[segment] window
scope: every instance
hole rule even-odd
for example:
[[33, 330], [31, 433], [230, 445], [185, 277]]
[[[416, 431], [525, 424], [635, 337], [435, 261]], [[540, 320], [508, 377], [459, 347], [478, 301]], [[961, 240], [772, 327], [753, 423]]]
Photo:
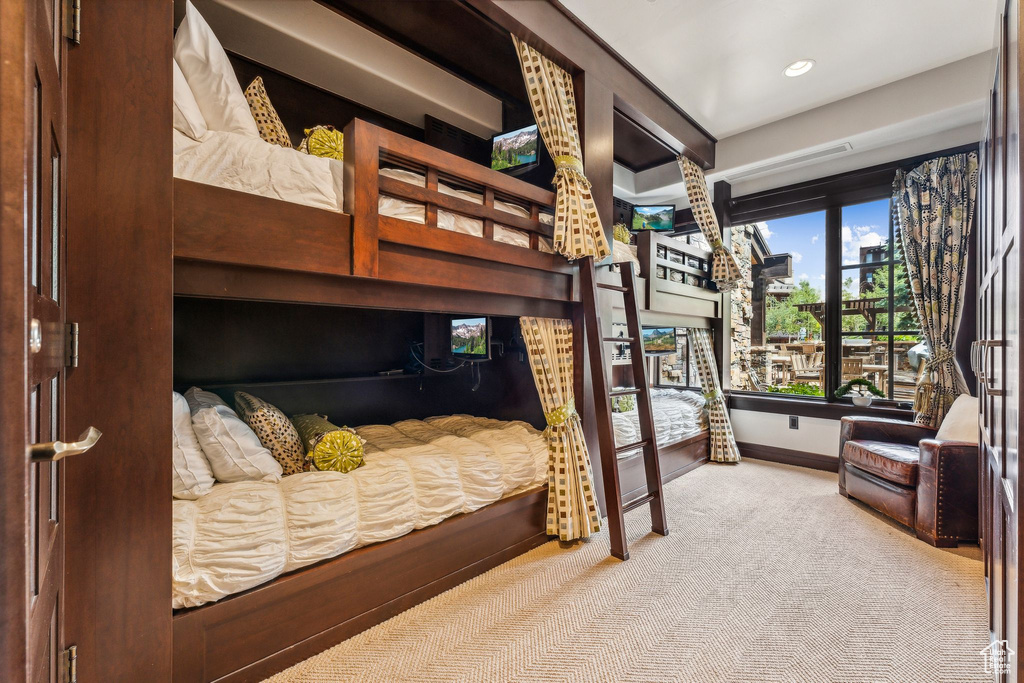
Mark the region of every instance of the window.
[[901, 248], [895, 234], [889, 199], [842, 206], [841, 245], [842, 249], [841, 282], [842, 318], [840, 384], [861, 376], [868, 379], [889, 399], [912, 402], [919, 373], [924, 370], [924, 359], [928, 354], [920, 329]]
[[[928, 353], [920, 329], [901, 251], [895, 238], [889, 199], [880, 199], [762, 221], [732, 229], [745, 231], [750, 252], [736, 254], [743, 260], [749, 257], [751, 285], [749, 305], [733, 296], [733, 389], [826, 398], [839, 384], [861, 377], [872, 382], [887, 399], [912, 402], [916, 384]], [[828, 291], [839, 291], [840, 311], [827, 311]]]
[[697, 371], [696, 364], [692, 362], [689, 352], [687, 329], [683, 328], [676, 328], [676, 353], [662, 356], [655, 356], [651, 359], [656, 366], [654, 375], [657, 386], [676, 387], [701, 390], [701, 383]]

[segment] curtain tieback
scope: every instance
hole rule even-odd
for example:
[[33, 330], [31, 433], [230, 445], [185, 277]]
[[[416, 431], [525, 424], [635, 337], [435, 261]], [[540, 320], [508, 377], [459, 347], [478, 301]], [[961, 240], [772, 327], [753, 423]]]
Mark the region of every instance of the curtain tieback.
[[584, 174], [584, 168], [582, 160], [571, 155], [558, 155], [553, 158], [556, 167], [555, 180], [561, 177], [573, 176], [586, 187], [590, 188], [591, 184]]
[[954, 359], [955, 359], [955, 353], [947, 347], [940, 347], [933, 357], [931, 357], [925, 361], [925, 372], [929, 373], [937, 369], [941, 365]]
[[551, 411], [545, 413], [545, 419], [549, 427], [555, 427], [560, 426], [569, 421], [572, 417], [577, 415], [577, 413], [574, 401], [574, 397], [572, 397], [560, 406]]
[[703, 394], [707, 404], [710, 404], [718, 400], [721, 396], [721, 392], [717, 391], [712, 391]]

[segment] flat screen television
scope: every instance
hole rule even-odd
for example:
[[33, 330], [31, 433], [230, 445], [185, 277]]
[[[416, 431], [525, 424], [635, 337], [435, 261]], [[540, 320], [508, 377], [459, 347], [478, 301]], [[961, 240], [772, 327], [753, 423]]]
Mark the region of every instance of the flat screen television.
[[631, 231], [638, 232], [647, 230], [660, 231], [669, 231], [674, 229], [674, 223], [675, 205], [639, 205], [633, 207]]
[[677, 349], [676, 340], [676, 330], [672, 327], [643, 327], [642, 334], [645, 353], [649, 355], [665, 355], [675, 353]]
[[454, 357], [472, 360], [483, 360], [489, 358], [489, 320], [485, 317], [466, 317], [464, 318], [452, 318], [450, 327], [451, 331], [451, 353]]
[[537, 165], [539, 157], [539, 135], [538, 128], [535, 124], [517, 130], [497, 135], [492, 138], [491, 168], [514, 175]]

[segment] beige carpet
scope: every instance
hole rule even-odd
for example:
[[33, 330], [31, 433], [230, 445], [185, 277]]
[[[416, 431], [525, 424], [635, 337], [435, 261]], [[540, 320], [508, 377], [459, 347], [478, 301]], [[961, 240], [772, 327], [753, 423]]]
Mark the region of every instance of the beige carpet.
[[651, 536], [646, 507], [627, 516], [632, 558], [624, 563], [609, 558], [605, 534], [566, 550], [553, 541], [273, 677], [275, 683], [342, 681], [697, 681], [986, 681], [979, 652], [988, 642], [982, 567], [978, 548], [945, 551], [932, 548], [863, 506], [838, 496], [834, 474], [748, 460], [736, 465], [705, 465], [666, 486], [671, 537]]

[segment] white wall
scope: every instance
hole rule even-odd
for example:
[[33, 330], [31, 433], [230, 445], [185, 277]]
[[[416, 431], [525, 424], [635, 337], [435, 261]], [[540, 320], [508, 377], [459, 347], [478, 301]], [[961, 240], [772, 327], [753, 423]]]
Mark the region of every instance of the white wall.
[[730, 411], [734, 431], [737, 441], [829, 456], [838, 458], [840, 430], [840, 421], [836, 420], [799, 416], [799, 429], [793, 430], [789, 428], [789, 415], [735, 409]]

